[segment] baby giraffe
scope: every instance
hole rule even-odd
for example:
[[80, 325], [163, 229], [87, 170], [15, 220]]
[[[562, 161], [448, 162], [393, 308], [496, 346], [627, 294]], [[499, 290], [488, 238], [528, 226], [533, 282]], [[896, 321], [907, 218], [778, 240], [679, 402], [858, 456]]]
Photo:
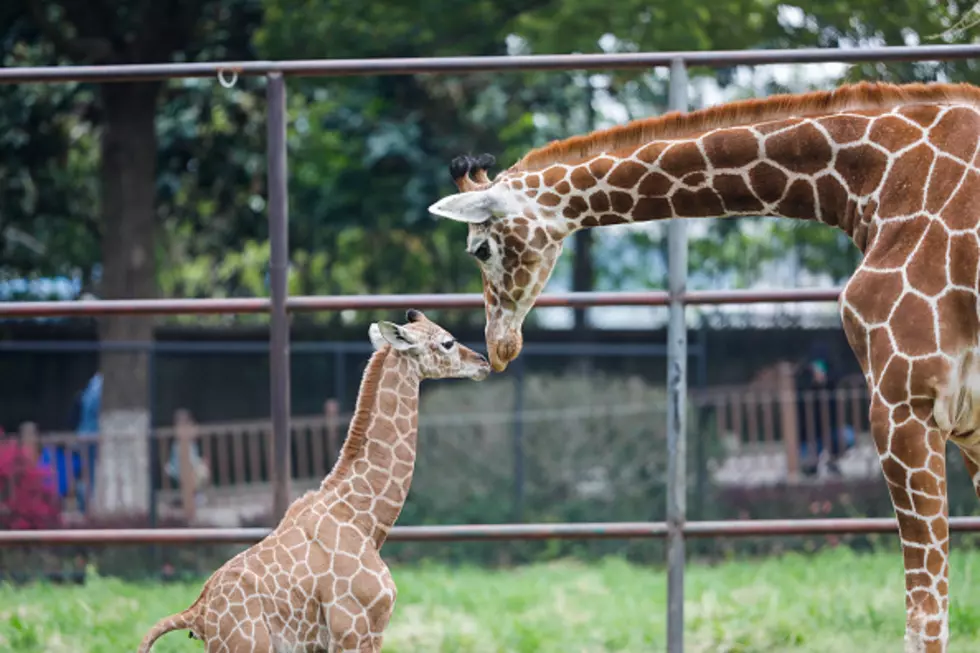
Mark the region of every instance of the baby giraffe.
[[422, 379], [463, 378], [482, 381], [491, 370], [486, 358], [460, 344], [446, 331], [415, 309], [408, 311], [405, 326], [383, 321], [369, 326], [369, 337], [375, 349], [363, 375], [354, 415], [338, 461], [317, 490], [310, 491], [293, 502], [276, 528], [266, 538], [229, 560], [210, 577], [196, 601], [188, 609], [159, 621], [144, 638], [138, 652], [147, 653], [158, 637], [173, 630], [189, 629], [189, 637], [203, 640], [207, 653], [293, 653], [378, 652], [393, 609], [397, 589], [379, 553], [406, 500], [413, 474], [416, 450], [419, 387]]

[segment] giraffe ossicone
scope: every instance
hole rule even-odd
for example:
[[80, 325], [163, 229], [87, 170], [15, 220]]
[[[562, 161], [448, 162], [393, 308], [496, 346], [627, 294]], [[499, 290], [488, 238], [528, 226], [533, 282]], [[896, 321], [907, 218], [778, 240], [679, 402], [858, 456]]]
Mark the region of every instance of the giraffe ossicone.
[[487, 346], [493, 368], [502, 371], [521, 352], [523, 321], [550, 278], [566, 238], [579, 229], [674, 218], [764, 216], [820, 221], [845, 232], [864, 255], [839, 300], [843, 328], [869, 386], [871, 430], [898, 520], [906, 578], [906, 651], [946, 652], [948, 637], [948, 514], [945, 442], [957, 443], [980, 494], [980, 223], [980, 89], [967, 84], [857, 84], [824, 91], [733, 102], [688, 113], [676, 112], [558, 141], [534, 150], [491, 180], [473, 158], [451, 169], [459, 193], [443, 197], [429, 208], [435, 216], [468, 223], [467, 250], [476, 258], [483, 278]]
[[414, 308], [406, 313], [407, 324], [380, 322], [370, 325], [369, 336], [375, 350], [365, 369], [348, 434], [336, 464], [318, 487], [295, 500], [270, 535], [229, 560], [207, 580], [198, 598], [188, 609], [159, 621], [144, 637], [138, 651], [148, 653], [157, 638], [173, 630], [189, 630], [189, 637], [203, 640], [208, 653], [256, 653], [307, 651], [378, 653], [396, 600], [396, 586], [379, 553], [407, 498], [415, 466], [419, 387], [423, 379], [467, 378], [481, 382], [491, 372], [487, 359], [456, 341], [451, 334]]

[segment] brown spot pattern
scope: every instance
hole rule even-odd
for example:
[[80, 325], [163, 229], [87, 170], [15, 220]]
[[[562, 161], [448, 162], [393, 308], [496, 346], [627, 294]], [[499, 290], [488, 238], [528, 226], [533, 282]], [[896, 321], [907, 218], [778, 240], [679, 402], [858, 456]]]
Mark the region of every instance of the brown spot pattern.
[[829, 133], [833, 141], [838, 144], [846, 144], [861, 139], [867, 131], [870, 122], [869, 118], [848, 116], [829, 116], [815, 121], [820, 125]]
[[895, 116], [884, 116], [875, 120], [869, 133], [869, 139], [890, 151], [894, 152], [904, 148], [919, 140], [923, 137], [923, 131], [910, 125], [905, 121]]
[[971, 233], [953, 235], [950, 239], [949, 256], [949, 266], [950, 280], [953, 284], [972, 288], [976, 286], [978, 261], [980, 257], [980, 245], [975, 234]]
[[643, 147], [636, 152], [636, 158], [646, 163], [655, 163], [662, 153], [667, 147], [667, 143], [663, 141], [659, 141]]
[[619, 191], [612, 191], [610, 194], [610, 198], [612, 210], [617, 213], [624, 214], [629, 213], [633, 205], [633, 200], [630, 194]]
[[945, 258], [937, 258], [937, 252], [945, 253], [947, 249], [948, 237], [946, 229], [937, 222], [931, 222], [925, 236], [907, 267], [907, 275], [909, 283], [920, 292], [930, 296], [934, 296], [940, 293], [946, 287]]
[[859, 268], [852, 279], [848, 284], [845, 298], [850, 305], [861, 308], [860, 319], [871, 324], [881, 324], [887, 319], [892, 308], [902, 293], [904, 287], [902, 278], [900, 273], [878, 273]]
[[968, 170], [962, 184], [942, 211], [941, 216], [949, 227], [953, 229], [972, 229], [977, 226], [978, 210], [980, 206], [980, 176], [974, 170]]
[[887, 164], [887, 158], [885, 154], [869, 145], [861, 145], [844, 148], [838, 151], [835, 168], [847, 184], [849, 192], [858, 195], [865, 195], [878, 186], [885, 172]]
[[956, 161], [940, 156], [936, 161], [929, 182], [926, 193], [925, 210], [931, 213], [938, 213], [950, 198], [967, 169], [964, 165]]
[[968, 162], [972, 160], [977, 152], [977, 140], [980, 133], [980, 118], [974, 111], [963, 108], [954, 108], [949, 110], [929, 132], [929, 140], [940, 149], [958, 158]]
[[602, 158], [604, 159], [597, 159], [589, 163], [588, 167], [590, 171], [596, 179], [600, 179], [604, 178], [611, 168], [614, 163], [609, 159]]
[[785, 128], [800, 124], [803, 120], [800, 118], [789, 118], [791, 119], [777, 120], [761, 124], [755, 125], [754, 130], [761, 134], [766, 135]]
[[689, 186], [694, 187], [698, 186], [704, 182], [707, 178], [705, 174], [700, 172], [695, 172], [697, 173], [692, 173], [686, 176], [681, 180], [683, 184]]
[[643, 198], [639, 199], [633, 209], [632, 215], [632, 219], [637, 222], [661, 219], [671, 217], [673, 212], [670, 202], [665, 198]]
[[603, 226], [608, 226], [626, 223], [630, 220], [625, 216], [608, 213], [601, 216], [599, 222]]
[[814, 189], [810, 182], [803, 179], [797, 179], [791, 184], [784, 197], [777, 206], [777, 212], [781, 215], [792, 218], [805, 219], [812, 219], [816, 217], [816, 210], [814, 196]]
[[977, 305], [975, 296], [970, 292], [963, 290], [953, 289], [938, 299], [938, 309], [944, 318], [939, 325], [939, 346], [942, 351], [949, 353], [957, 352], [961, 347], [974, 344], [973, 340], [980, 327], [977, 316]]
[[635, 188], [643, 174], [647, 171], [646, 167], [633, 161], [622, 161], [613, 168], [612, 172], [608, 176], [607, 183], [612, 186], [625, 189], [630, 189]]
[[743, 212], [762, 211], [764, 207], [763, 203], [756, 197], [740, 175], [728, 174], [714, 174], [712, 185], [721, 197], [727, 210], [735, 212]]
[[912, 294], [906, 294], [901, 300], [895, 312], [902, 315], [901, 319], [893, 320], [891, 326], [894, 335], [901, 352], [910, 356], [920, 356], [932, 353], [938, 350], [935, 334], [932, 328], [928, 328], [932, 323], [932, 311], [930, 305], [922, 297]]
[[762, 162], [753, 167], [749, 173], [749, 178], [754, 194], [765, 202], [771, 203], [776, 201], [783, 195], [788, 179], [787, 175], [783, 171], [768, 163]]
[[898, 112], [904, 116], [926, 128], [933, 123], [939, 112], [939, 108], [934, 105], [927, 105], [921, 104], [907, 106], [900, 108]]
[[768, 137], [763, 145], [766, 157], [794, 173], [813, 174], [827, 167], [832, 157], [832, 151], [830, 145], [816, 127], [811, 124], [802, 124], [796, 128]]
[[842, 221], [849, 198], [846, 190], [837, 179], [829, 175], [824, 175], [817, 180], [817, 192], [821, 218], [825, 222], [833, 227], [839, 224], [843, 227]]
[[553, 207], [558, 205], [561, 200], [560, 196], [554, 193], [549, 191], [542, 194], [537, 199], [538, 202], [543, 205], [549, 207]]
[[597, 184], [596, 180], [585, 166], [578, 166], [571, 172], [570, 179], [573, 186], [579, 190], [586, 190]]
[[675, 178], [680, 178], [692, 172], [705, 170], [704, 158], [694, 142], [681, 142], [673, 145], [664, 153], [660, 163], [660, 168], [668, 175]]
[[882, 193], [878, 216], [885, 218], [910, 215], [923, 209], [926, 174], [934, 157], [932, 150], [925, 144], [921, 144], [900, 155], [895, 161], [884, 182], [889, 192]]
[[704, 188], [694, 191], [682, 188], [676, 191], [672, 197], [674, 209], [678, 217], [707, 217], [720, 216], [723, 212], [721, 201], [716, 193], [711, 189]]
[[589, 204], [593, 212], [600, 213], [608, 210], [610, 206], [609, 197], [604, 191], [596, 191], [589, 196]]
[[663, 196], [667, 194], [671, 188], [673, 183], [671, 179], [665, 175], [659, 172], [649, 172], [642, 180], [638, 188], [638, 192], [640, 196]]
[[918, 216], [911, 221], [886, 223], [881, 226], [873, 247], [868, 252], [866, 258], [866, 265], [875, 268], [895, 268], [904, 264], [908, 259], [916, 245], [931, 222], [926, 216]]
[[553, 187], [567, 175], [566, 170], [562, 167], [556, 165], [548, 168], [542, 174], [543, 184], [548, 187]]
[[708, 134], [702, 140], [704, 150], [710, 164], [715, 168], [742, 168], [757, 160], [759, 153], [759, 144], [757, 138], [746, 129], [731, 129]]

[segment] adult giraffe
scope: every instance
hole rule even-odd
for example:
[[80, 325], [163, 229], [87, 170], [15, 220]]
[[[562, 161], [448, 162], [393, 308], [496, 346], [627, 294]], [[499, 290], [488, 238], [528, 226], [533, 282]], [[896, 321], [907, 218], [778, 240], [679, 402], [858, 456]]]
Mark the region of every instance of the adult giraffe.
[[947, 438], [957, 443], [980, 493], [980, 362], [973, 355], [978, 345], [978, 274], [980, 198], [980, 89], [968, 85], [859, 83], [832, 90], [735, 102], [684, 114], [674, 113], [559, 141], [534, 150], [492, 180], [485, 174], [494, 157], [458, 157], [449, 168], [460, 191], [431, 205], [433, 215], [469, 223], [467, 251], [480, 261], [487, 315], [486, 336], [492, 366], [500, 372], [521, 352], [523, 320], [548, 280], [566, 237], [579, 229], [670, 218], [760, 215], [822, 221], [847, 233], [865, 256], [840, 297], [843, 327], [869, 386], [871, 428], [898, 520], [906, 579], [906, 651], [945, 652], [948, 640], [948, 518], [945, 449]]

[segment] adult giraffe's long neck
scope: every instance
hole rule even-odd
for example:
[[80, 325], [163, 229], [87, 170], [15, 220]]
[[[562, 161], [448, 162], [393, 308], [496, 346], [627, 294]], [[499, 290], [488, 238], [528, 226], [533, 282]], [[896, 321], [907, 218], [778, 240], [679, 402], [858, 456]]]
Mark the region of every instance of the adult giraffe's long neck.
[[337, 464], [323, 482], [321, 489], [352, 514], [344, 516], [366, 534], [380, 543], [395, 523], [407, 497], [412, 480], [416, 455], [418, 406], [420, 375], [410, 359], [388, 348], [374, 353], [363, 374], [354, 415]]
[[[740, 215], [761, 215], [821, 221], [844, 230], [863, 249], [867, 239], [866, 208], [875, 201], [874, 190], [881, 184], [888, 159], [886, 147], [869, 141], [875, 137], [874, 119], [866, 116], [848, 114], [806, 119], [784, 119], [759, 124], [713, 130], [698, 136], [651, 141], [636, 148], [598, 156], [574, 166], [554, 166], [537, 173], [524, 173], [522, 182], [543, 206], [555, 208], [573, 229], [678, 217], [720, 217]], [[900, 174], [924, 173], [906, 165]]]

